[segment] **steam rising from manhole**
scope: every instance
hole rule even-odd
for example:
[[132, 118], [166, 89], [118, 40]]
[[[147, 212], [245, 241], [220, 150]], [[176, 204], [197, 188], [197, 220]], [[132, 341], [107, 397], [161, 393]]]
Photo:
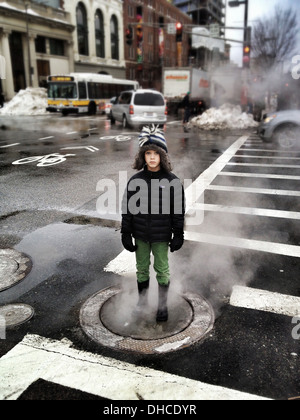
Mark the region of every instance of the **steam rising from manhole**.
[[100, 345], [118, 350], [136, 352], [144, 354], [157, 354], [172, 352], [189, 346], [202, 339], [213, 327], [215, 319], [213, 309], [209, 302], [199, 295], [191, 293], [186, 293], [171, 300], [169, 304], [170, 320], [164, 324], [157, 324], [155, 320], [155, 308], [149, 308], [142, 314], [136, 314], [133, 307], [130, 316], [122, 317], [123, 294], [121, 286], [106, 289], [97, 293], [87, 300], [81, 309], [80, 316], [80, 322], [83, 329], [88, 336]]

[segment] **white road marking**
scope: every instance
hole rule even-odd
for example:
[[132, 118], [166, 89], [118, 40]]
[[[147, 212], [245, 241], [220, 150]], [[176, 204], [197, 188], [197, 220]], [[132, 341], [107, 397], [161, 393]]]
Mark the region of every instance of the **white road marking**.
[[300, 298], [298, 297], [275, 293], [264, 290], [260, 290], [241, 286], [234, 286], [230, 301], [232, 306], [256, 310], [294, 317], [300, 315]]
[[232, 172], [221, 172], [218, 176], [235, 177], [255, 178], [269, 179], [286, 180], [293, 180], [298, 181], [300, 180], [300, 176], [285, 175], [267, 174], [248, 173]]
[[251, 188], [241, 187], [221, 186], [215, 185], [211, 185], [207, 187], [207, 190], [213, 191], [232, 192], [244, 193], [257, 194], [270, 195], [285, 196], [289, 196], [300, 197], [300, 191], [281, 190], [273, 189]]
[[185, 231], [185, 240], [208, 244], [248, 250], [268, 253], [278, 255], [300, 258], [300, 246], [289, 245], [278, 243], [240, 238], [225, 236], [220, 236], [208, 234]]
[[137, 400], [141, 397], [146, 401], [173, 400], [266, 400], [264, 398], [230, 389], [211, 385], [148, 368], [137, 366], [106, 357], [77, 350], [71, 347], [72, 343], [65, 339], [58, 341], [28, 334], [17, 346], [0, 359], [0, 400], [16, 400], [31, 384], [40, 379], [113, 400]]
[[93, 153], [97, 151], [99, 151], [99, 149], [93, 146], [72, 146], [63, 148], [59, 149], [61, 150], [80, 150], [85, 149]]
[[66, 133], [66, 135], [70, 135], [79, 134], [77, 133], [79, 132], [76, 131], [72, 132]]
[[40, 141], [49, 140], [54, 138], [54, 136], [49, 136], [47, 137], [46, 137], [38, 139]]
[[235, 163], [231, 162], [227, 164], [229, 165], [227, 166], [234, 166], [253, 167], [263, 167], [268, 168], [266, 167], [273, 168], [277, 168], [294, 169], [300, 169], [300, 166], [298, 165], [289, 165], [271, 164], [264, 164], [246, 163]]
[[[203, 172], [193, 184], [185, 190], [187, 205], [187, 214], [193, 206], [193, 204], [197, 202], [206, 189], [214, 180], [219, 174], [227, 165], [241, 147], [243, 145], [244, 145], [248, 138], [248, 136], [241, 136], [232, 146], [227, 149], [225, 153], [220, 156], [208, 169]], [[194, 189], [194, 184], [202, 187]]]
[[280, 160], [300, 160], [300, 158], [298, 157], [293, 157], [279, 156], [275, 157], [267, 156], [262, 156], [244, 155], [235, 155], [234, 158], [238, 158], [253, 159], [263, 159]]
[[8, 148], [13, 147], [19, 145], [20, 145], [20, 143], [17, 143], [8, 145], [0, 146], [0, 148]]
[[227, 213], [231, 213], [236, 214], [257, 216], [275, 218], [281, 218], [295, 220], [300, 220], [300, 212], [293, 212], [277, 210], [241, 207], [227, 206], [211, 204], [204, 204], [200, 203], [194, 205], [194, 208], [205, 211]]
[[300, 150], [298, 151], [288, 151], [267, 149], [254, 149], [248, 145], [246, 149], [244, 145], [240, 150], [242, 151], [261, 152], [273, 153], [284, 154], [300, 154]]

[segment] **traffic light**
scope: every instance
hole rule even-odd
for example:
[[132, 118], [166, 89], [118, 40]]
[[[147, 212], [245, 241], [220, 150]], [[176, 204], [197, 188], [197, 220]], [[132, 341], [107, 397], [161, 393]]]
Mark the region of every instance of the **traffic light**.
[[243, 67], [246, 68], [250, 68], [250, 63], [251, 49], [250, 45], [245, 45], [243, 51]]
[[181, 22], [177, 22], [176, 25], [176, 41], [177, 43], [182, 42], [183, 32], [183, 26]]
[[131, 46], [133, 43], [133, 31], [132, 26], [128, 26], [128, 28], [126, 30], [126, 39], [127, 41], [126, 40], [127, 45]]

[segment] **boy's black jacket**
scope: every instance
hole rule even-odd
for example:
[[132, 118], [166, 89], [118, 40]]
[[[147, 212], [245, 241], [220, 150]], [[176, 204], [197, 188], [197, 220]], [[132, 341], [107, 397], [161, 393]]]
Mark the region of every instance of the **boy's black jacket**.
[[158, 172], [149, 172], [146, 166], [145, 169], [134, 176], [129, 180], [124, 196], [122, 206], [122, 223], [121, 234], [131, 234], [135, 238], [149, 243], [170, 242], [173, 236], [183, 236], [184, 232], [185, 202], [184, 189], [179, 179], [172, 173], [168, 173], [162, 170]]

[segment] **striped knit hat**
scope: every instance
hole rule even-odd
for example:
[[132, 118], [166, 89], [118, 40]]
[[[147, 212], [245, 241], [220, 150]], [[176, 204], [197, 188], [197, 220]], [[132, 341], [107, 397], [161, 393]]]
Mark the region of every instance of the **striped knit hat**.
[[140, 134], [139, 141], [139, 145], [141, 148], [145, 146], [155, 145], [161, 148], [168, 154], [168, 150], [166, 140], [163, 131], [153, 124], [151, 126], [147, 126], [143, 127], [142, 131]]

